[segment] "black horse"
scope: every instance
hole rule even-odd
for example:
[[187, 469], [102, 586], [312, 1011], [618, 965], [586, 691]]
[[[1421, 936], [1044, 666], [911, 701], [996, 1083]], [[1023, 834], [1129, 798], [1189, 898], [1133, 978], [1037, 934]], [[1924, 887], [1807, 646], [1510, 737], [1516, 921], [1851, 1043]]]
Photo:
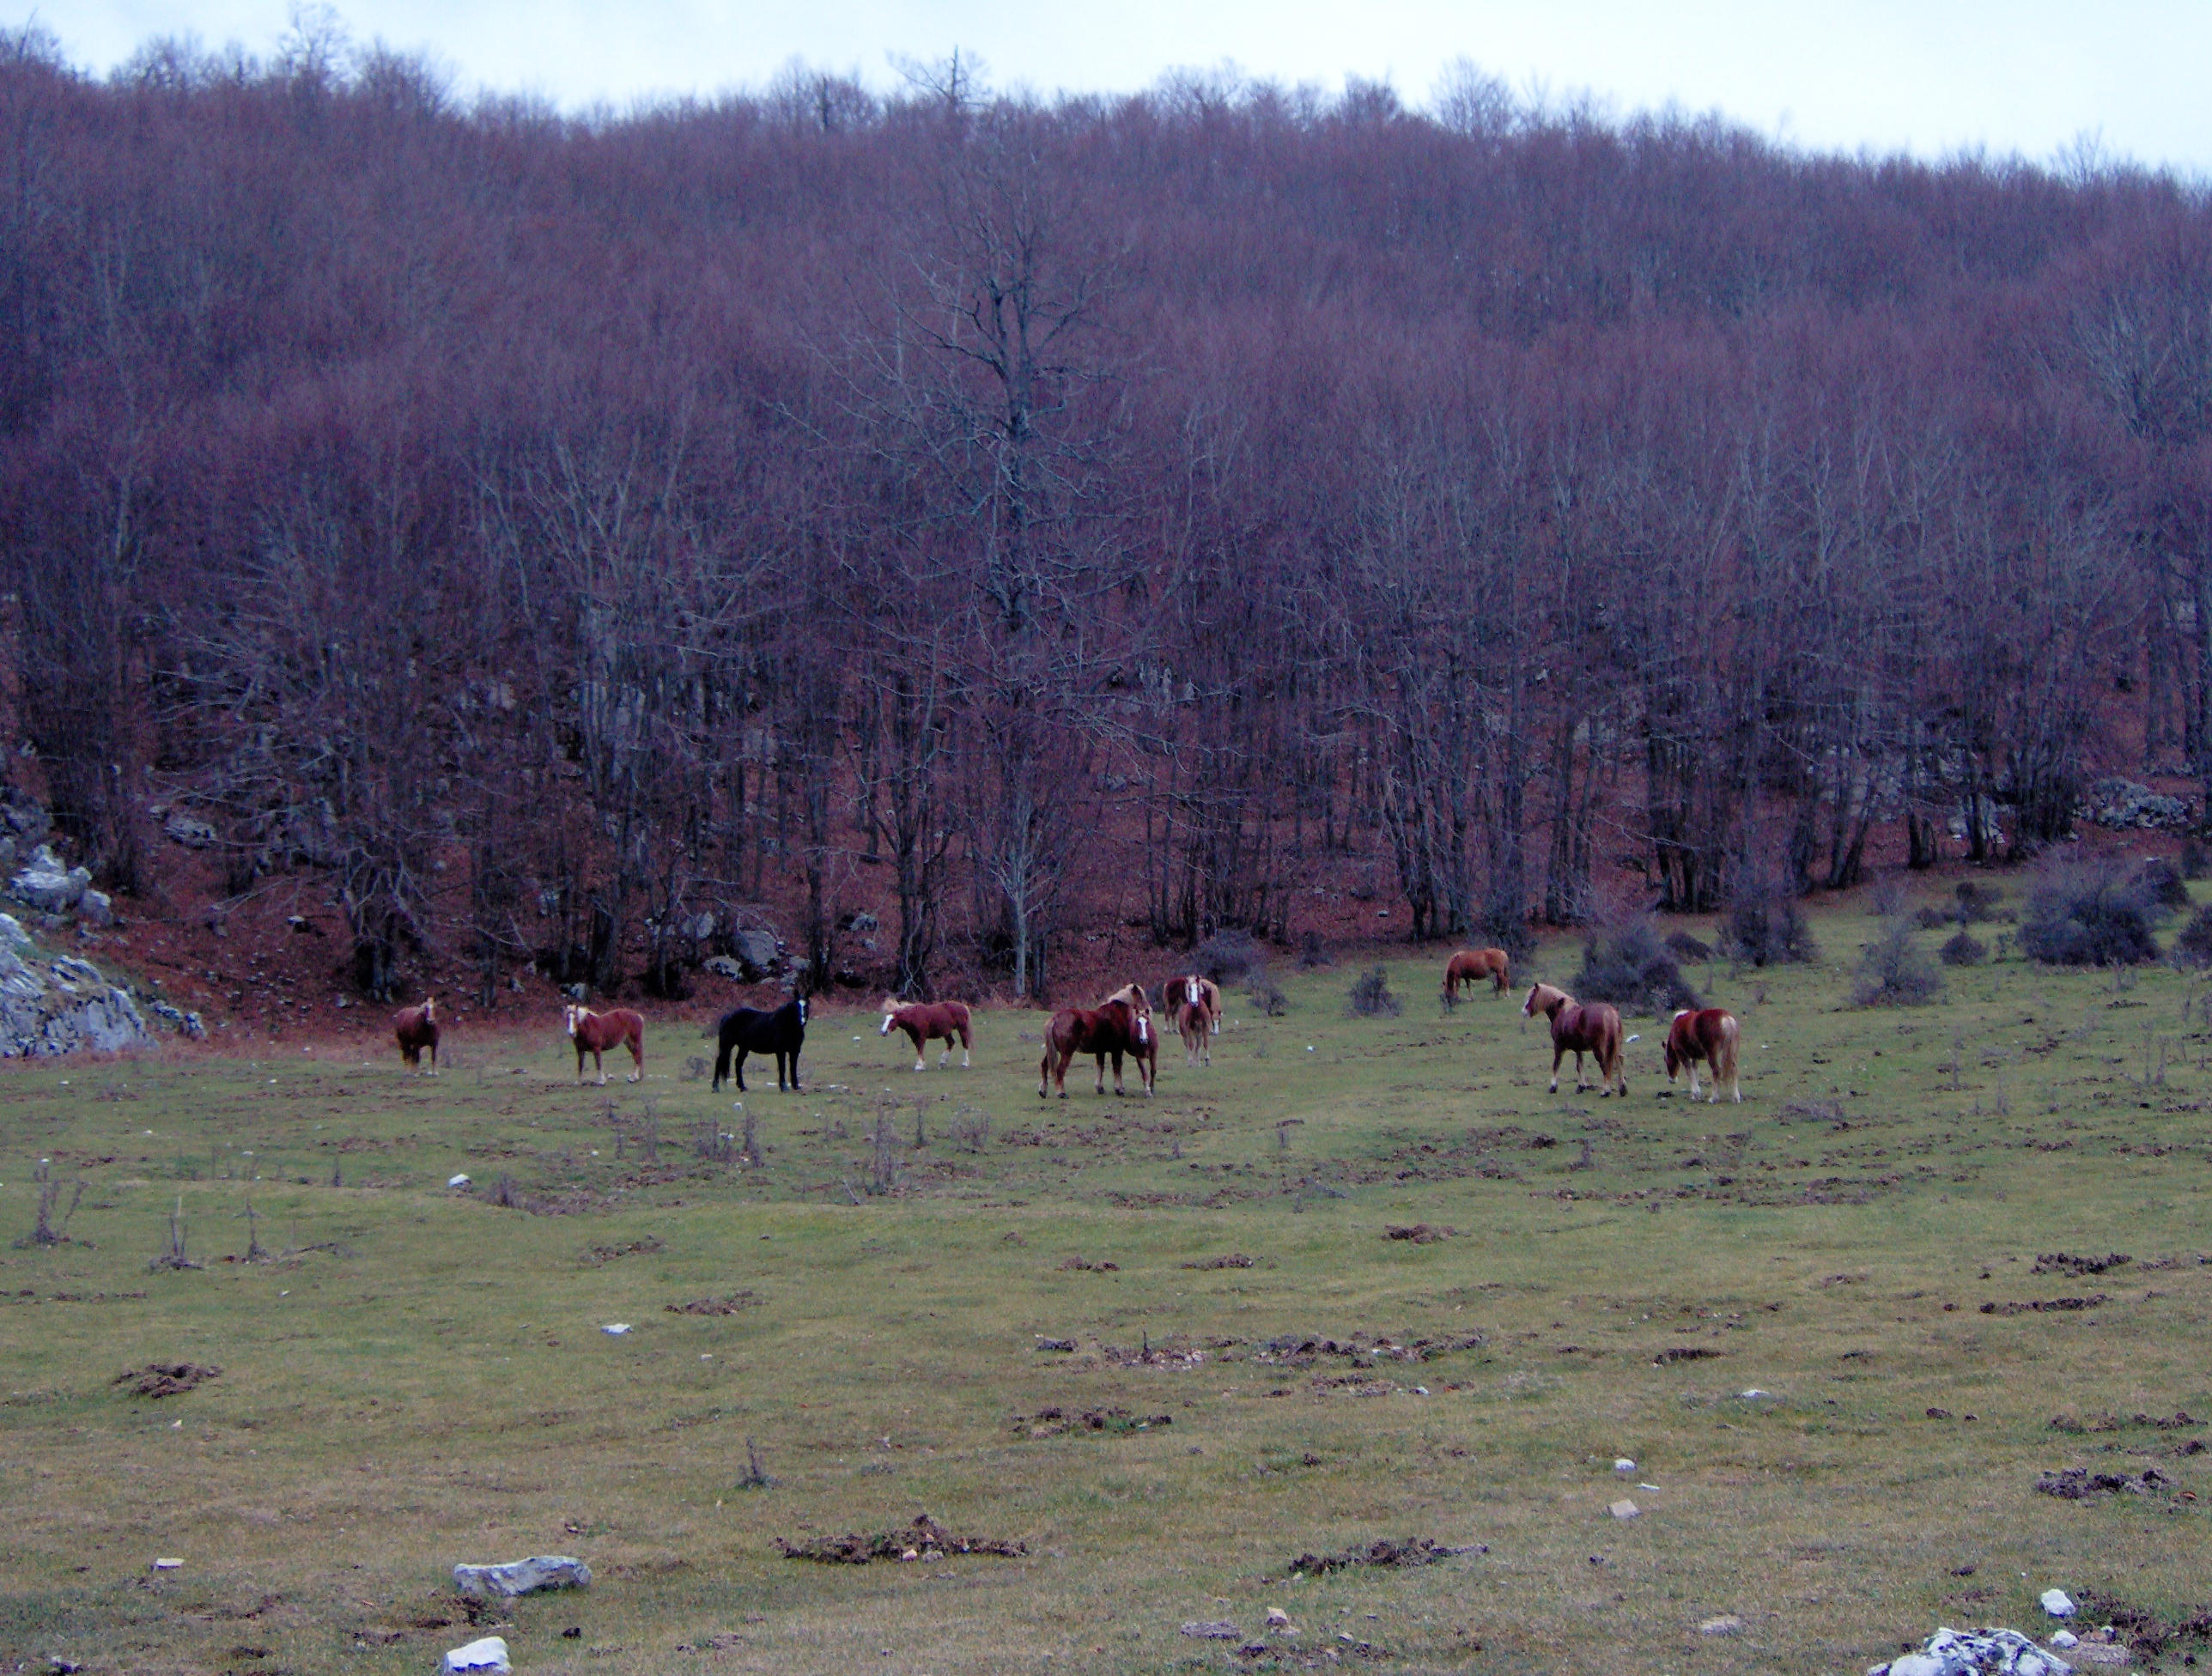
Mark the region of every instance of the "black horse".
[[743, 1067], [747, 1054], [773, 1054], [776, 1060], [779, 1090], [786, 1088], [786, 1060], [788, 1057], [789, 1089], [799, 1090], [799, 1061], [804, 1041], [807, 1006], [805, 997], [797, 996], [773, 1012], [741, 1005], [724, 1016], [719, 1023], [719, 1048], [712, 1086], [718, 1091], [732, 1068], [732, 1054], [734, 1048], [736, 1087], [745, 1090]]

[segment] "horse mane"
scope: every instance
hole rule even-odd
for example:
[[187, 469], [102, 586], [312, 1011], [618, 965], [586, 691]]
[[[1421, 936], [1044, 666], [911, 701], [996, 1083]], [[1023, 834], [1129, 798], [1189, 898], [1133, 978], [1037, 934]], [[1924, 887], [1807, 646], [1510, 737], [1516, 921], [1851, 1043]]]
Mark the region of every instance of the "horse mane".
[[1141, 983], [1131, 982], [1109, 995], [1099, 1004], [1101, 1008], [1118, 1002], [1129, 1007], [1133, 1011], [1149, 1013], [1150, 1006]]

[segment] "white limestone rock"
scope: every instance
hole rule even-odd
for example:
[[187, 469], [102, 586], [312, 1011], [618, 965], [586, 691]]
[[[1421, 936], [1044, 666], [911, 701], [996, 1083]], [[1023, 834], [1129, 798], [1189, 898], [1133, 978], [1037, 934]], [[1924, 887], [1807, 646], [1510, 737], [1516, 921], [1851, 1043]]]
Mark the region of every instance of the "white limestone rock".
[[460, 1676], [464, 1673], [480, 1673], [486, 1676], [503, 1676], [512, 1669], [505, 1641], [501, 1637], [489, 1637], [448, 1651], [443, 1655], [442, 1670], [448, 1676]]

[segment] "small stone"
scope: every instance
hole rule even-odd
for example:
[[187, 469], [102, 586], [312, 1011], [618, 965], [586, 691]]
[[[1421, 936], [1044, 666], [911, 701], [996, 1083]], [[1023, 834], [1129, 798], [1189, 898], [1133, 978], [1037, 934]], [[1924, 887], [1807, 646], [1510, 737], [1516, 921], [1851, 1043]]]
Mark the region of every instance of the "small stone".
[[2054, 1633], [2049, 1639], [2049, 1644], [2062, 1650], [2073, 1648], [2078, 1645], [2080, 1638], [2069, 1630], [2062, 1629]]
[[1612, 1467], [1617, 1474], [1626, 1475], [1637, 1470], [1637, 1462], [1632, 1459], [1625, 1457], [1615, 1458]]
[[512, 1671], [506, 1643], [502, 1637], [489, 1637], [448, 1651], [443, 1656], [442, 1669], [449, 1676], [457, 1676], [460, 1673], [489, 1673], [492, 1676], [501, 1676]]
[[457, 1191], [466, 1190], [471, 1184], [471, 1179], [467, 1174], [458, 1174], [449, 1178], [447, 1184], [449, 1189]]
[[1765, 1400], [1771, 1397], [1771, 1394], [1758, 1388], [1751, 1388], [1740, 1393], [1740, 1400]]
[[1270, 1628], [1286, 1629], [1291, 1626], [1291, 1620], [1286, 1611], [1279, 1607], [1270, 1607], [1267, 1614], [1267, 1624]]
[[607, 1336], [625, 1336], [632, 1331], [632, 1324], [623, 1322], [604, 1324], [600, 1329]]
[[1702, 1621], [1698, 1627], [1701, 1635], [1711, 1637], [1728, 1637], [1741, 1633], [1745, 1627], [1742, 1620], [1735, 1615], [1721, 1615]]
[[2063, 1591], [2055, 1588], [2044, 1592], [2039, 1598], [2041, 1606], [2049, 1617], [2059, 1618], [2071, 1618], [2076, 1611], [2075, 1605]]
[[161, 1571], [174, 1570], [181, 1568], [185, 1563], [181, 1558], [163, 1557], [155, 1558], [152, 1564], [152, 1569]]
[[456, 1564], [452, 1571], [456, 1593], [474, 1598], [513, 1597], [547, 1589], [587, 1587], [592, 1580], [589, 1567], [581, 1560], [566, 1556], [539, 1556], [499, 1564]]
[[1625, 1498], [1611, 1504], [1609, 1510], [1612, 1517], [1618, 1521], [1626, 1521], [1639, 1517], [1641, 1510], [1632, 1500]]
[[1186, 1623], [1181, 1625], [1179, 1633], [1188, 1637], [1206, 1639], [1240, 1640], [1243, 1633], [1235, 1624], [1224, 1620], [1202, 1620]]

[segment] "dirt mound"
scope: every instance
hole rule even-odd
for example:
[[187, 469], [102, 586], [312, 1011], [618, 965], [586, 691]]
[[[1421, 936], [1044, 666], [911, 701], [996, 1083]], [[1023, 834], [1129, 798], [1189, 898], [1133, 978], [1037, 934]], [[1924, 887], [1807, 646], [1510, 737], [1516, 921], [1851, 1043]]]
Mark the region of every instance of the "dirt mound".
[[1383, 1236], [1388, 1240], [1410, 1242], [1418, 1245], [1427, 1244], [1458, 1236], [1459, 1230], [1449, 1227], [1437, 1226], [1421, 1222], [1405, 1227], [1386, 1225]]
[[2134, 1260], [2127, 1254], [2112, 1254], [2101, 1258], [2059, 1253], [2038, 1255], [2030, 1271], [2031, 1274], [2062, 1274], [2073, 1278], [2098, 1274], [2130, 1264]]
[[1286, 1574], [1317, 1576], [1332, 1571], [1364, 1566], [1383, 1567], [1416, 1567], [1436, 1564], [1461, 1554], [1488, 1552], [1487, 1544], [1443, 1545], [1425, 1537], [1399, 1540], [1379, 1539], [1364, 1546], [1328, 1554], [1303, 1553], [1285, 1566]]
[[1110, 1260], [1092, 1261], [1079, 1256], [1072, 1256], [1063, 1260], [1059, 1266], [1060, 1270], [1108, 1272], [1118, 1272], [1119, 1265]]
[[1654, 1365], [1671, 1365], [1678, 1363], [1713, 1358], [1723, 1356], [1724, 1352], [1711, 1346], [1672, 1346], [1661, 1351], [1654, 1358]]
[[664, 1306], [666, 1312], [695, 1316], [730, 1316], [760, 1303], [757, 1294], [749, 1290], [744, 1290], [725, 1297], [695, 1299], [681, 1304], [671, 1303]]
[[2039, 1492], [2062, 1499], [2081, 1500], [2102, 1494], [2136, 1494], [2171, 1492], [2175, 1481], [2154, 1467], [2147, 1468], [2140, 1476], [2074, 1468], [2043, 1472], [2033, 1487]]
[[1985, 1302], [1979, 1306], [1980, 1314], [2008, 1316], [2033, 1313], [2060, 1313], [2078, 1311], [2099, 1307], [2109, 1302], [2107, 1295], [2096, 1294], [2085, 1297], [2063, 1297], [2056, 1299], [1999, 1303]]
[[826, 1564], [863, 1564], [877, 1560], [933, 1559], [952, 1555], [1026, 1556], [1026, 1543], [961, 1535], [950, 1532], [925, 1513], [917, 1516], [908, 1527], [864, 1535], [854, 1533], [793, 1543], [783, 1538], [775, 1538], [775, 1547], [784, 1557]]
[[1255, 1266], [1255, 1259], [1240, 1252], [1229, 1254], [1183, 1262], [1179, 1266], [1188, 1270], [1208, 1270], [1247, 1269]]
[[220, 1375], [221, 1368], [181, 1362], [174, 1363], [149, 1363], [140, 1369], [126, 1369], [112, 1380], [111, 1385], [131, 1385], [129, 1394], [155, 1400], [187, 1393], [203, 1382]]
[[633, 1254], [654, 1254], [665, 1249], [664, 1243], [659, 1237], [649, 1236], [619, 1245], [593, 1244], [578, 1261], [585, 1266], [598, 1266]]
[[1100, 1411], [1067, 1412], [1057, 1406], [1047, 1406], [1029, 1416], [1017, 1416], [1012, 1424], [1016, 1435], [1038, 1439], [1080, 1432], [1127, 1436], [1154, 1427], [1164, 1427], [1173, 1424], [1173, 1416], [1164, 1413], [1140, 1417], [1118, 1407]]

